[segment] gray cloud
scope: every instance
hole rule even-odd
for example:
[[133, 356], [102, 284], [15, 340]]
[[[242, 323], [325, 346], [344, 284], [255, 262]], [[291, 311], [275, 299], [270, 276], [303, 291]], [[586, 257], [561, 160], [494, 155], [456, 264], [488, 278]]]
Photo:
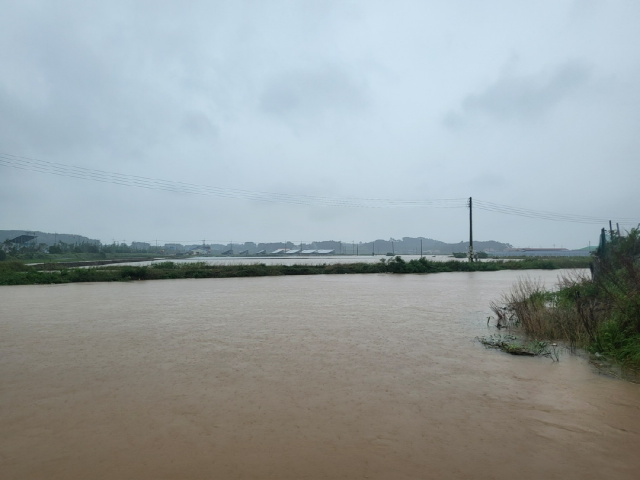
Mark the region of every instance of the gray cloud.
[[583, 86], [591, 79], [591, 70], [580, 62], [568, 61], [548, 72], [526, 76], [516, 76], [506, 73], [494, 83], [480, 93], [471, 94], [465, 97], [461, 105], [461, 113], [451, 112], [446, 116], [444, 122], [446, 126], [456, 129], [460, 127], [477, 115], [486, 116], [502, 121], [523, 120], [538, 118], [548, 112]]
[[185, 114], [183, 118], [182, 125], [183, 130], [194, 136], [201, 137], [203, 136], [212, 138], [218, 136], [218, 129], [204, 113], [199, 111], [190, 111]]
[[314, 116], [331, 112], [338, 114], [365, 108], [368, 101], [367, 97], [368, 89], [366, 83], [362, 80], [358, 80], [344, 69], [334, 66], [326, 66], [322, 68], [282, 73], [269, 80], [261, 96], [260, 104], [263, 111], [272, 115], [287, 117], [294, 116]]
[[[629, 218], [637, 214], [632, 198], [640, 175], [638, 125], [640, 121], [640, 57], [639, 2], [548, 0], [530, 3], [499, 0], [490, 6], [480, 2], [292, 2], [287, 0], [218, 2], [195, 0], [188, 2], [94, 2], [33, 0], [29, 2], [4, 2], [0, 25], [0, 151], [89, 168], [243, 190], [358, 198], [478, 198], [525, 208]], [[0, 207], [4, 229], [25, 228], [82, 234], [95, 238], [254, 240], [344, 238], [359, 240], [422, 235], [457, 242], [467, 234], [465, 209], [324, 209], [136, 189], [0, 167]], [[477, 239], [493, 238], [515, 244], [562, 243], [583, 246], [598, 237], [591, 225], [533, 225], [530, 221], [478, 212]], [[602, 185], [616, 186], [599, 198]]]

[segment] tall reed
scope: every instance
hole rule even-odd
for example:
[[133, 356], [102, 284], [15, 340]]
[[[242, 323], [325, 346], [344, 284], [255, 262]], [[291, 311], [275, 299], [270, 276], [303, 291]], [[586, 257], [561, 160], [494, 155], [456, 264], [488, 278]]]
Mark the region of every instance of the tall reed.
[[501, 305], [492, 302], [491, 306], [498, 319], [498, 327], [520, 327], [531, 339], [562, 340], [572, 349], [583, 348], [609, 356], [624, 365], [640, 368], [640, 230], [633, 229], [624, 237], [612, 234], [609, 242], [602, 241], [597, 253], [593, 259], [592, 276], [582, 271], [565, 272], [559, 279], [558, 289], [553, 291], [547, 290], [538, 282], [530, 279], [520, 279], [501, 300]]

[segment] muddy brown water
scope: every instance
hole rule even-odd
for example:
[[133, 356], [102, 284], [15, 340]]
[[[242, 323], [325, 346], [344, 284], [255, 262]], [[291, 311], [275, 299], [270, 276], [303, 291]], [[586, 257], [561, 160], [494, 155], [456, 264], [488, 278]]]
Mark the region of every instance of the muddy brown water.
[[[564, 354], [558, 364], [544, 358], [513, 357], [481, 347], [473, 337], [495, 332], [487, 329], [488, 303], [526, 272], [503, 271], [425, 275], [348, 275], [190, 280], [7, 287], [0, 287], [0, 478], [4, 479], [356, 479], [640, 479], [640, 386], [600, 375], [582, 358]], [[529, 275], [553, 284], [559, 272], [530, 271]]]

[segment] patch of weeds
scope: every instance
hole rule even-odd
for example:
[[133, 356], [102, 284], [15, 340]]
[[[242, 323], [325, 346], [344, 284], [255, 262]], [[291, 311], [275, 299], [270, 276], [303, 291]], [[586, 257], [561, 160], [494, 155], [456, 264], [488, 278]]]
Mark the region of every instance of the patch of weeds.
[[487, 337], [476, 337], [479, 342], [483, 344], [486, 348], [498, 349], [512, 355], [531, 356], [543, 356], [551, 358], [554, 361], [559, 361], [559, 354], [556, 343], [550, 345], [543, 341], [535, 341], [523, 342], [513, 335], [509, 334], [502, 335], [500, 334], [494, 334]]

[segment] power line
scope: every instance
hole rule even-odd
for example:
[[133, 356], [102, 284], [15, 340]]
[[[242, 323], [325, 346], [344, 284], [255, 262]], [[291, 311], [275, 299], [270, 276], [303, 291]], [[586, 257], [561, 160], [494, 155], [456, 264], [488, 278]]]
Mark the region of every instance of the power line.
[[464, 206], [464, 199], [412, 200], [401, 200], [374, 198], [353, 198], [349, 197], [337, 198], [295, 194], [289, 194], [242, 190], [186, 183], [132, 175], [125, 175], [119, 173], [81, 167], [18, 156], [0, 152], [0, 165], [8, 167], [66, 177], [132, 187], [166, 191], [178, 193], [202, 195], [280, 203], [306, 205], [370, 208], [416, 207], [432, 206], [442, 208], [460, 208]]
[[[593, 224], [600, 224], [608, 222], [608, 218], [591, 216], [584, 215], [566, 214], [557, 213], [545, 211], [539, 211], [517, 207], [513, 207], [486, 201], [475, 199], [474, 206], [478, 209], [498, 213], [523, 217], [537, 219], [566, 222], [574, 223]], [[637, 219], [615, 217], [623, 223], [635, 223]]]
[[[405, 200], [401, 199], [369, 198], [359, 198], [347, 197], [337, 198], [297, 194], [276, 193], [226, 188], [188, 183], [119, 173], [42, 160], [0, 152], [0, 166], [77, 179], [130, 187], [164, 191], [182, 194], [198, 195], [276, 203], [313, 206], [360, 208], [403, 208], [416, 207], [461, 208], [467, 207], [466, 198]], [[588, 224], [598, 224], [607, 223], [609, 219], [595, 216], [557, 213], [509, 206], [474, 198], [474, 208], [489, 212], [542, 220]], [[638, 218], [615, 218], [624, 225], [638, 224]]]

